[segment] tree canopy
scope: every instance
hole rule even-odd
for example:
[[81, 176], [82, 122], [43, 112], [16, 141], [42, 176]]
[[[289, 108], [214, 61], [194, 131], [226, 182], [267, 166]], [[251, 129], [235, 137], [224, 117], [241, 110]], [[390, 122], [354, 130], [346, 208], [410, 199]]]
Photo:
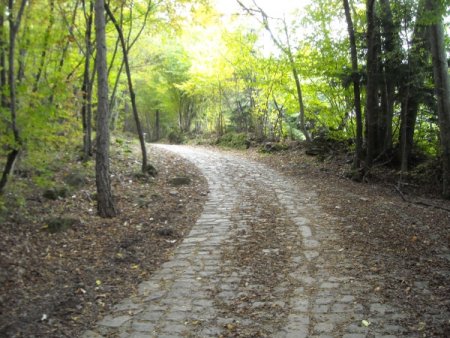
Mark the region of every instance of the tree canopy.
[[[152, 0], [125, 1], [109, 0], [106, 4], [106, 60], [110, 117], [108, 123], [111, 130], [141, 134], [144, 154], [144, 142], [207, 135], [221, 136], [227, 133], [244, 133], [248, 138], [283, 142], [290, 139], [309, 142], [319, 139], [329, 139], [345, 143], [354, 156], [353, 177], [363, 180], [374, 165], [390, 163], [406, 175], [423, 156], [440, 162], [444, 196], [450, 197], [450, 128], [447, 54], [448, 38], [447, 24], [448, 2], [439, 0], [349, 0], [315, 1], [300, 9], [294, 7], [284, 16], [265, 10], [261, 1], [236, 1], [234, 13], [221, 13], [215, 1], [201, 0], [168, 1]], [[32, 168], [37, 184], [45, 185], [50, 175], [49, 158], [57, 156], [70, 145], [77, 145], [82, 151], [82, 159], [87, 160], [96, 152], [91, 141], [99, 126], [94, 122], [100, 107], [97, 95], [98, 47], [96, 46], [94, 0], [10, 0], [0, 5], [0, 163], [4, 169], [0, 186], [2, 192], [8, 189], [6, 185], [14, 173], [14, 163]]]

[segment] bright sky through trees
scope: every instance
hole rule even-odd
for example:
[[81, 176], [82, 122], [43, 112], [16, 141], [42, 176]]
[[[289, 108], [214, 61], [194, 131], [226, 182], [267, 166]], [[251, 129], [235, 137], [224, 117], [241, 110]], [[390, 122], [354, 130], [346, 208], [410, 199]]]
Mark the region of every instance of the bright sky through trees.
[[[278, 54], [279, 52], [277, 48], [273, 43], [269, 35], [261, 26], [256, 19], [244, 14], [244, 11], [236, 0], [215, 0], [217, 11], [223, 14], [222, 19], [227, 23], [227, 27], [229, 28], [235, 25], [248, 26], [255, 29], [260, 30], [259, 37], [259, 43], [264, 54], [268, 55], [273, 53]], [[262, 9], [263, 9], [270, 18], [277, 18], [281, 19], [285, 18], [288, 23], [294, 21], [299, 18], [300, 10], [312, 2], [309, 0], [302, 0], [298, 1], [286, 0], [255, 0], [256, 4]], [[249, 8], [254, 8], [255, 6], [253, 0], [242, 0], [241, 2]], [[300, 35], [301, 35], [301, 32], [296, 32]]]
[[[310, 0], [302, 0], [298, 1], [286, 0], [256, 0], [256, 3], [269, 15], [275, 17], [283, 17], [283, 14], [287, 16], [294, 11], [302, 8], [306, 5], [310, 3]], [[221, 12], [225, 14], [229, 14], [240, 13], [242, 12], [241, 8], [235, 0], [215, 0], [217, 5], [217, 9]], [[243, 3], [250, 6], [254, 3], [252, 0], [243, 0]]]

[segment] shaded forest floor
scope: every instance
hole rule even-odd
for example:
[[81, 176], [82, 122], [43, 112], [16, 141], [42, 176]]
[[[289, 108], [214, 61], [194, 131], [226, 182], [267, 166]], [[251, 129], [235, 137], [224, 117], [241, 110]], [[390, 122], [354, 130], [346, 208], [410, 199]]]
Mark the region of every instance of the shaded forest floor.
[[[93, 161], [84, 166], [80, 162], [66, 163], [55, 173], [54, 188], [46, 191], [35, 187], [28, 177], [16, 177], [12, 184], [19, 186], [29, 185], [25, 201], [19, 204], [15, 201], [9, 215], [4, 215], [1, 221], [0, 256], [0, 337], [76, 337], [111, 309], [112, 305], [136, 292], [137, 285], [148, 277], [160, 264], [169, 259], [173, 248], [188, 232], [200, 214], [207, 194], [207, 183], [194, 166], [169, 153], [165, 154], [150, 147], [149, 159], [159, 172], [155, 179], [140, 175], [139, 149], [135, 142], [119, 139], [112, 150], [111, 161], [113, 189], [121, 214], [115, 219], [102, 219], [96, 216], [95, 195], [95, 175], [93, 171]], [[176, 178], [188, 178], [180, 181], [188, 185], [180, 185]], [[15, 193], [22, 193], [13, 187]]]
[[[155, 179], [139, 175], [139, 154], [134, 142], [119, 140], [112, 154], [113, 186], [121, 213], [118, 218], [106, 220], [95, 217], [95, 187], [92, 164], [85, 166], [74, 162], [69, 168], [61, 166], [56, 175], [55, 201], [51, 192], [32, 187], [24, 200], [3, 216], [0, 263], [0, 337], [74, 337], [108, 312], [117, 301], [134, 293], [138, 284], [149, 276], [161, 263], [170, 258], [171, 251], [187, 232], [200, 214], [208, 190], [206, 182], [194, 166], [172, 155], [151, 149], [150, 159], [159, 172]], [[366, 184], [356, 183], [344, 177], [347, 169], [345, 156], [313, 157], [307, 155], [300, 144], [285, 150], [263, 155], [255, 149], [237, 151], [239, 155], [261, 161], [285, 174], [308, 183], [317, 193], [322, 208], [337, 225], [341, 240], [341, 250], [335, 254], [352, 258], [353, 266], [350, 273], [371, 285], [371, 290], [385, 300], [417, 314], [417, 320], [409, 320], [408, 327], [422, 336], [444, 336], [450, 332], [450, 318], [444, 318], [450, 311], [450, 212], [441, 209], [450, 209], [450, 202], [433, 197], [431, 190], [417, 190], [413, 184], [402, 187], [403, 198], [395, 187], [395, 175], [387, 171], [374, 172]], [[25, 186], [29, 179], [25, 173], [15, 179], [16, 186]], [[188, 185], [177, 185], [175, 177], [189, 177]], [[76, 179], [81, 172], [81, 179]]]

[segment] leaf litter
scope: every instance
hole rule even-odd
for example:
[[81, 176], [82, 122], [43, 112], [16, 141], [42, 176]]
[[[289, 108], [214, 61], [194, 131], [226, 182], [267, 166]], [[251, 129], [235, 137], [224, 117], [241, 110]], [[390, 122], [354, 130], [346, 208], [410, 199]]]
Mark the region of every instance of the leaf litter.
[[[113, 147], [111, 154], [112, 188], [121, 215], [112, 219], [102, 219], [95, 215], [95, 175], [91, 166], [86, 171], [86, 182], [69, 196], [53, 200], [42, 198], [42, 191], [36, 188], [28, 198], [26, 208], [11, 211], [2, 224], [0, 267], [0, 336], [15, 337], [74, 337], [90, 327], [105, 314], [120, 300], [135, 293], [140, 282], [147, 279], [164, 261], [168, 260], [177, 243], [190, 229], [200, 214], [208, 191], [206, 181], [194, 165], [168, 152], [149, 147], [149, 160], [160, 171], [154, 179], [140, 174], [139, 149], [134, 141], [127, 140], [118, 147]], [[50, 232], [46, 220], [55, 217], [68, 217], [77, 221], [69, 227]], [[175, 188], [167, 182], [177, 177], [188, 177], [186, 184]], [[57, 185], [67, 174], [63, 171], [57, 174]], [[74, 163], [67, 163], [67, 167], [78, 165]]]

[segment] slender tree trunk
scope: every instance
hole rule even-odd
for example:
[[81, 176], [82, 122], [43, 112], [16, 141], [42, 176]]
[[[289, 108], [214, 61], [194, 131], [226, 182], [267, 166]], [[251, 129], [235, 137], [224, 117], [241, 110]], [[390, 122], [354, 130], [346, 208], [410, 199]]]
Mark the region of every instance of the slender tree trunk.
[[144, 135], [144, 139], [147, 141], [151, 141], [152, 140], [152, 136], [151, 119], [151, 113], [149, 112], [144, 113], [144, 114], [146, 126]]
[[17, 124], [16, 91], [16, 82], [14, 62], [16, 37], [20, 26], [21, 20], [27, 0], [22, 0], [20, 6], [16, 19], [14, 19], [14, 0], [8, 0], [9, 24], [9, 43], [8, 66], [9, 64], [8, 73], [9, 97], [9, 104], [11, 119], [11, 127], [13, 134], [15, 144], [13, 145], [11, 150], [7, 156], [7, 160], [0, 181], [0, 194], [2, 194], [7, 183], [9, 176], [13, 170], [14, 164], [20, 153], [20, 149], [22, 145], [22, 141]]
[[261, 7], [257, 6], [256, 2], [254, 0], [253, 3], [257, 9], [255, 10], [251, 9], [246, 6], [239, 0], [237, 0], [238, 4], [248, 13], [253, 15], [255, 11], [261, 15], [261, 19], [259, 20], [266, 30], [270, 35], [273, 42], [288, 59], [294, 79], [296, 87], [297, 98], [300, 110], [298, 120], [298, 125], [307, 142], [312, 142], [311, 137], [306, 127], [305, 118], [305, 109], [304, 105], [300, 79], [293, 55], [291, 46], [290, 45], [290, 40], [287, 28], [286, 22], [284, 19], [283, 21], [287, 47], [283, 46], [282, 42], [274, 35], [270, 27], [269, 22], [269, 18], [268, 16]]
[[437, 100], [437, 104], [439, 121], [441, 145], [441, 156], [443, 171], [443, 186], [442, 193], [445, 198], [450, 198], [450, 83], [448, 71], [448, 64], [444, 38], [444, 29], [442, 15], [440, 12], [440, 1], [436, 0], [427, 0], [427, 9], [437, 16], [436, 21], [429, 28], [430, 43], [433, 65], [433, 69], [435, 89]]
[[378, 83], [377, 79], [378, 61], [378, 52], [376, 35], [375, 16], [375, 0], [366, 0], [367, 30], [367, 43], [368, 47], [367, 58], [367, 74], [366, 97], [366, 108], [367, 130], [367, 145], [366, 168], [370, 168], [377, 153], [378, 143], [378, 96]]
[[[20, 48], [19, 51], [18, 63], [17, 80], [18, 83], [22, 83], [22, 82], [25, 77], [25, 59], [27, 54], [27, 50], [24, 48]], [[30, 44], [29, 39], [25, 45], [29, 45]], [[26, 35], [26, 33], [23, 34]]]
[[155, 113], [155, 141], [159, 141], [160, 137], [160, 111], [157, 109]]
[[413, 146], [414, 142], [414, 133], [419, 102], [415, 96], [413, 98], [411, 95], [413, 88], [407, 87], [403, 93], [404, 97], [401, 107], [400, 145], [401, 151], [401, 172], [407, 172], [409, 168], [409, 160]]
[[[63, 68], [68, 50], [70, 45], [70, 39], [67, 39], [67, 40], [62, 50], [60, 58], [57, 69], [55, 73], [60, 74]], [[74, 28], [78, 10], [79, 0], [76, 0], [74, 6], [70, 23], [68, 23], [68, 28], [70, 36], [73, 36], [73, 28]], [[49, 103], [52, 105], [54, 101], [55, 93], [56, 88], [58, 84], [58, 81], [55, 81], [52, 86], [51, 93], [49, 99]]]
[[352, 67], [352, 76], [354, 96], [354, 106], [356, 118], [356, 150], [354, 159], [353, 164], [353, 169], [359, 169], [361, 165], [362, 154], [363, 138], [362, 112], [361, 107], [360, 80], [358, 65], [358, 61], [356, 44], [356, 40], [354, 31], [353, 22], [351, 16], [348, 0], [343, 0], [343, 2], [349, 36], [351, 57]]
[[54, 0], [50, 0], [49, 2], [50, 11], [48, 25], [45, 33], [44, 38], [43, 46], [41, 54], [40, 61], [35, 78], [32, 91], [37, 92], [39, 85], [40, 80], [44, 71], [50, 37], [54, 22], [54, 10], [55, 4]]
[[6, 49], [5, 32], [5, 15], [4, 17], [5, 9], [5, 4], [2, 2], [0, 5], [0, 104], [2, 108], [8, 108], [7, 97], [4, 90], [6, 89], [7, 83], [6, 60], [6, 52], [5, 47]]
[[131, 75], [128, 57], [128, 49], [124, 37], [122, 30], [110, 9], [108, 5], [105, 5], [105, 8], [118, 33], [121, 44], [123, 54], [123, 58], [125, 66], [125, 70], [127, 75], [128, 85], [132, 107], [133, 114], [135, 121], [139, 139], [141, 148], [142, 158], [142, 172], [146, 172], [148, 168], [147, 158], [147, 154], [144, 137], [140, 120], [137, 108]]
[[83, 0], [83, 7], [85, 14], [86, 21], [85, 42], [85, 56], [82, 91], [83, 102], [81, 111], [83, 131], [83, 160], [86, 161], [92, 156], [92, 122], [92, 97], [91, 74], [90, 64], [91, 66], [92, 46], [91, 38], [93, 15], [93, 5], [92, 1], [89, 1], [89, 9], [87, 12], [85, 1]]
[[[152, 1], [149, 1], [146, 12], [142, 21], [142, 25], [132, 41], [130, 41], [132, 30], [132, 25], [130, 25], [130, 29], [127, 36], [126, 42], [127, 48], [128, 53], [132, 47], [140, 37], [146, 25], [147, 19], [153, 7]], [[124, 61], [123, 58], [118, 72], [110, 99], [110, 108], [111, 108], [115, 100], [117, 89], [123, 69], [124, 65]], [[109, 74], [114, 64], [115, 57], [120, 43], [120, 38], [117, 38], [115, 46], [113, 56], [110, 63], [108, 70], [108, 74]], [[123, 19], [124, 21], [123, 12], [123, 6], [121, 6], [120, 15], [119, 26], [123, 28]], [[130, 15], [129, 20], [132, 21], [132, 11], [130, 11]]]
[[394, 112], [395, 92], [395, 82], [396, 71], [400, 65], [400, 59], [399, 55], [400, 51], [400, 45], [397, 26], [395, 26], [391, 9], [391, 4], [390, 0], [380, 0], [382, 16], [382, 25], [384, 36], [385, 67], [384, 70], [384, 84], [383, 93], [385, 97], [383, 109], [382, 126], [382, 134], [380, 135], [382, 144], [382, 151], [384, 152], [392, 148], [392, 124]]
[[179, 100], [178, 115], [178, 124], [180, 132], [183, 132], [182, 113], [182, 111], [183, 99], [181, 93], [180, 94]]
[[273, 102], [277, 111], [277, 122], [279, 137], [280, 140], [283, 140], [283, 107], [280, 107], [274, 95], [272, 93]]
[[287, 28], [286, 22], [283, 21], [287, 44], [287, 48], [284, 52], [287, 54], [291, 69], [295, 82], [296, 86], [297, 98], [300, 110], [299, 115], [298, 122], [300, 129], [305, 137], [306, 141], [311, 143], [312, 139], [306, 127], [305, 116], [305, 109], [303, 100], [303, 96], [300, 79], [292, 52], [290, 44], [290, 40]]
[[[22, 37], [15, 40], [21, 41], [23, 42], [19, 45], [18, 56], [18, 60], [17, 62], [18, 64], [17, 76], [16, 83], [20, 85], [25, 77], [25, 61], [27, 54], [27, 49], [30, 45], [30, 39], [29, 28], [26, 24], [23, 27]], [[24, 12], [23, 15], [25, 15], [24, 20], [26, 20], [26, 15], [28, 15], [28, 12]]]
[[[122, 59], [120, 65], [120, 67], [117, 73], [117, 75], [115, 79], [113, 89], [111, 94], [109, 103], [110, 111], [114, 114], [113, 110], [115, 102], [118, 85], [119, 84], [124, 65], [124, 59]], [[120, 37], [117, 37], [114, 49], [113, 55], [110, 62], [108, 69], [108, 78], [110, 74], [115, 62], [116, 57], [120, 43]], [[121, 6], [120, 19], [120, 25], [122, 28], [123, 24], [123, 5]], [[113, 124], [115, 120], [116, 119], [114, 115], [112, 120]], [[113, 131], [114, 130], [114, 126], [112, 125], [111, 127]]]
[[107, 74], [105, 25], [105, 5], [104, 0], [96, 0], [95, 9], [95, 20], [97, 53], [97, 66], [98, 100], [98, 104], [96, 129], [97, 133], [96, 140], [96, 176], [98, 211], [99, 216], [104, 217], [115, 217], [117, 214], [117, 210], [114, 204], [111, 189], [109, 155], [110, 138], [109, 131], [108, 87]]
[[295, 82], [296, 85], [297, 97], [300, 110], [298, 120], [298, 124], [307, 142], [311, 142], [312, 140], [310, 135], [307, 129], [306, 130], [305, 113], [305, 109], [303, 100], [303, 96], [299, 76], [292, 57], [291, 55], [290, 60], [291, 68]]
[[412, 42], [408, 57], [408, 71], [406, 77], [402, 82], [403, 84], [400, 88], [400, 96], [402, 97], [401, 110], [401, 126], [400, 135], [401, 163], [401, 172], [407, 172], [409, 168], [409, 161], [414, 142], [414, 134], [419, 103], [420, 92], [423, 91], [424, 84], [427, 71], [427, 59], [426, 55], [429, 55], [429, 51], [425, 48], [426, 34], [426, 30], [422, 22], [424, 10], [424, 1], [421, 0], [418, 7], [413, 35]]
[[112, 111], [113, 106], [116, 99], [116, 96], [118, 87], [123, 69], [124, 65], [124, 61], [122, 60], [121, 64], [117, 73], [117, 76], [114, 83], [113, 89], [111, 94], [110, 99], [109, 106], [110, 104], [110, 110]]

